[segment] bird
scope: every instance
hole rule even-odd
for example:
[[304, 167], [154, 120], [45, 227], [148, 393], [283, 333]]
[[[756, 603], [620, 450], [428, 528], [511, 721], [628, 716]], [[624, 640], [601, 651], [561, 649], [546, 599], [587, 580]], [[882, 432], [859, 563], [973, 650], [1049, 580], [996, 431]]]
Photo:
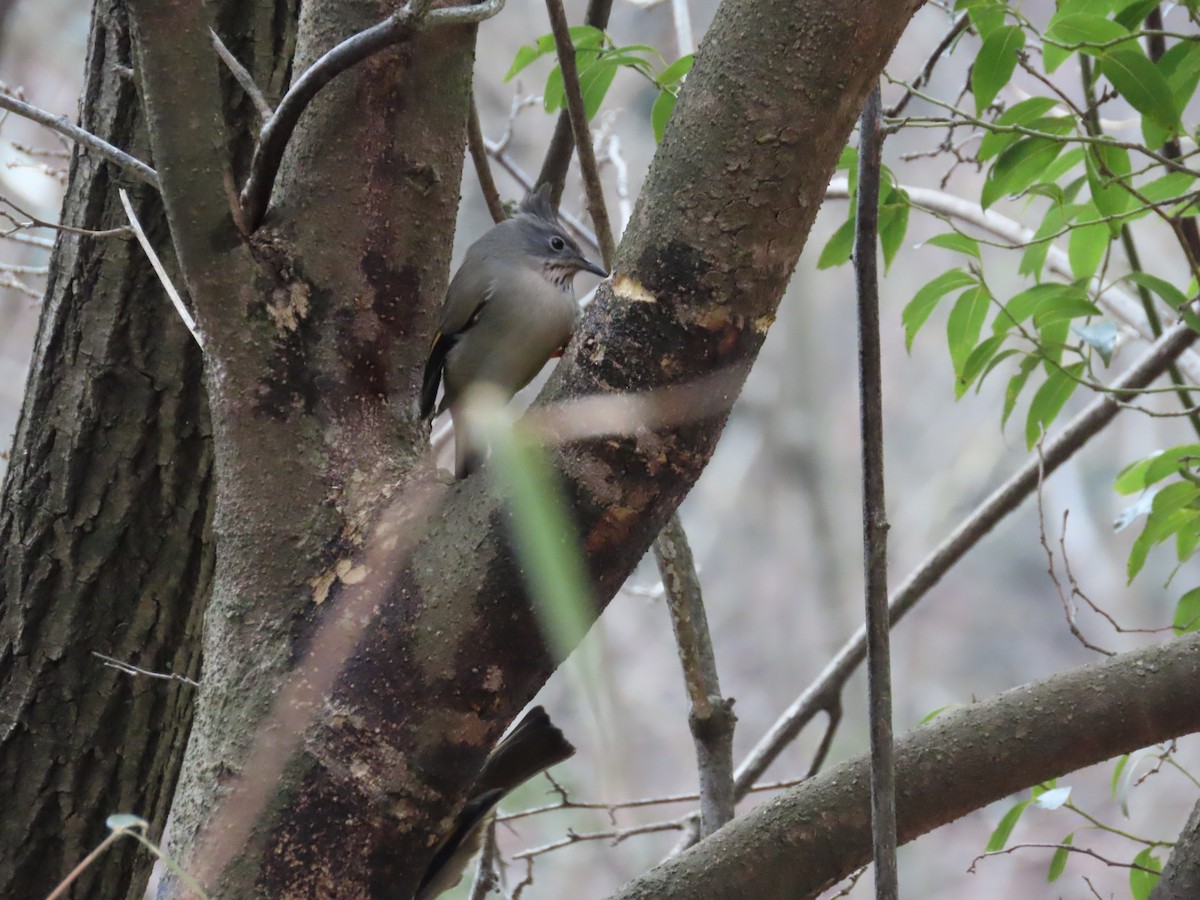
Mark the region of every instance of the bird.
[[[470, 246], [448, 289], [424, 370], [419, 409], [423, 422], [449, 408], [455, 431], [455, 478], [463, 478], [479, 467], [486, 452], [471, 435], [465, 413], [468, 393], [477, 386], [490, 385], [507, 400], [532, 380], [548, 360], [561, 353], [578, 323], [579, 309], [574, 290], [574, 276], [582, 270], [607, 278], [605, 269], [588, 259], [562, 226], [550, 199], [548, 183], [526, 195], [516, 215], [495, 225]], [[442, 402], [434, 408], [439, 386], [444, 386]]]
[[529, 710], [489, 754], [472, 787], [468, 800], [459, 813], [451, 830], [439, 846], [426, 870], [413, 900], [431, 900], [459, 883], [469, 861], [480, 849], [487, 819], [495, 806], [506, 794], [543, 771], [574, 756], [575, 748], [552, 722], [543, 707], [536, 706]]

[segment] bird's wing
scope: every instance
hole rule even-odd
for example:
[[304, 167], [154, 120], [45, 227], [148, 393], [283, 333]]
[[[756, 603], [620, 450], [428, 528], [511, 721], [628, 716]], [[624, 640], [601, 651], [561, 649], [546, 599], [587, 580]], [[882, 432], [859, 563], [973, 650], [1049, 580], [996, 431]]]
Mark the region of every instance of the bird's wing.
[[463, 272], [469, 268], [464, 264], [452, 280], [443, 308], [442, 321], [432, 341], [424, 372], [420, 400], [420, 415], [423, 420], [435, 414], [434, 406], [442, 376], [446, 355], [462, 335], [477, 321], [484, 306], [492, 296], [493, 283]]

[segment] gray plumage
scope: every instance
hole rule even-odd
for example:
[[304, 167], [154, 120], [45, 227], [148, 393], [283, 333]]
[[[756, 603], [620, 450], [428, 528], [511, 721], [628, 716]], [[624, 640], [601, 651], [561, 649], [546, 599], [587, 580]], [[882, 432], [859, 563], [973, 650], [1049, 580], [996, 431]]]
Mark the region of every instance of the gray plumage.
[[585, 257], [573, 239], [564, 231], [548, 198], [548, 185], [525, 198], [517, 215], [494, 226], [470, 247], [451, 281], [425, 370], [420, 403], [421, 418], [433, 417], [439, 383], [444, 386], [443, 399], [436, 412], [449, 408], [454, 422], [456, 447], [456, 477], [463, 478], [480, 464], [484, 451], [473, 444], [463, 417], [463, 404], [470, 387], [487, 383], [495, 387], [508, 399], [533, 379], [547, 361], [566, 345], [580, 315], [572, 282], [580, 269], [604, 276], [608, 273]]

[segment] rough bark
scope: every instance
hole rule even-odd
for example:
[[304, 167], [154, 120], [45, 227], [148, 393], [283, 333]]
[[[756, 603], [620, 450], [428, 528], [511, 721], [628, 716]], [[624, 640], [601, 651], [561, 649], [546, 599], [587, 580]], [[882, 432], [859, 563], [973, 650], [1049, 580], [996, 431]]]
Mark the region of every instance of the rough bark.
[[[1020, 789], [1154, 743], [1200, 730], [1200, 694], [1193, 689], [1200, 675], [1200, 635], [1194, 634], [1173, 642], [1130, 653], [1017, 688], [995, 698], [942, 716], [905, 736], [896, 745], [897, 783], [897, 826], [903, 843]], [[761, 897], [797, 898], [814, 896], [870, 861], [871, 850], [870, 760], [864, 755], [788, 791], [629, 884], [615, 896], [621, 900], [702, 896], [716, 900]]]
[[1196, 805], [1179, 835], [1164, 868], [1160, 879], [1150, 894], [1150, 900], [1192, 900], [1200, 895], [1200, 805]]
[[[93, 656], [95, 651], [153, 670], [197, 675], [199, 618], [211, 576], [213, 553], [206, 541], [210, 518], [212, 451], [198, 355], [133, 241], [62, 236], [54, 252], [27, 391], [0, 506], [0, 778], [6, 786], [5, 813], [0, 824], [0, 896], [41, 897], [107, 834], [103, 820], [113, 812], [134, 812], [161, 827], [188, 732], [193, 689], [179, 684], [120, 674]], [[144, 157], [147, 153], [134, 85], [116, 75], [115, 66], [129, 64], [128, 31], [121, 2], [102, 2], [95, 7], [85, 75], [82, 122], [91, 131]], [[128, 187], [154, 241], [166, 249], [166, 227], [151, 192], [86, 154], [75, 153], [63, 223], [97, 230], [125, 224], [115, 188]], [[76, 895], [118, 897], [128, 886], [137, 849], [131, 842], [117, 847], [79, 880]]]
[[[25, 400], [0, 505], [0, 779], [8, 786], [0, 829], [0, 896], [42, 897], [108, 833], [103, 822], [112, 812], [134, 813], [149, 820], [156, 839], [169, 807], [190, 727], [195, 689], [180, 683], [118, 673], [93, 656], [94, 651], [158, 672], [199, 675], [201, 622], [215, 559], [211, 537], [213, 449], [200, 355], [136, 244], [130, 240], [61, 236], [55, 250]], [[103, 0], [95, 5], [80, 109], [83, 127], [146, 160], [150, 157], [136, 86], [121, 70], [132, 65], [127, 14], [121, 0]], [[74, 154], [61, 221], [76, 228], [105, 229], [127, 224], [115, 190], [123, 185], [173, 278], [178, 278], [158, 195], [85, 153]], [[271, 86], [286, 37], [289, 3], [225, 3], [225, 20], [237, 32], [236, 48], [258, 47], [259, 58], [242, 57], [263, 85]], [[75, 897], [137, 895], [150, 857], [130, 840], [118, 843], [86, 871], [72, 890]], [[245, 137], [230, 145], [234, 156], [245, 155], [250, 111], [234, 97], [227, 106], [228, 121]]]

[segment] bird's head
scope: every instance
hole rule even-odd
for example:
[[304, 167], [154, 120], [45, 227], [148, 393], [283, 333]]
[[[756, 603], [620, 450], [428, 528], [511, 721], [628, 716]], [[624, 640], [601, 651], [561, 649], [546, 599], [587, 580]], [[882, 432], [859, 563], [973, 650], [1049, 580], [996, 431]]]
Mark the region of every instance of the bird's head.
[[608, 274], [603, 268], [587, 258], [574, 240], [561, 225], [549, 198], [549, 185], [542, 185], [522, 201], [518, 215], [511, 220], [518, 233], [523, 250], [532, 265], [564, 291], [572, 289], [573, 278], [578, 271], [587, 271], [604, 278]]

